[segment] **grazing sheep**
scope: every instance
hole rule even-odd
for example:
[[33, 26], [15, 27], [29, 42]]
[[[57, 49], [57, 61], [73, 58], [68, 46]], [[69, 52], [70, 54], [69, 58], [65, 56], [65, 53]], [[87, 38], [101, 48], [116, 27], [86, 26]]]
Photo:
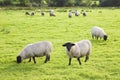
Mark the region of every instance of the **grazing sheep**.
[[76, 9], [75, 14], [75, 16], [79, 16], [80, 14]]
[[50, 12], [50, 16], [57, 16], [55, 14]]
[[30, 13], [28, 12], [26, 12], [25, 15], [30, 15]]
[[73, 17], [72, 16], [72, 12], [69, 12], [68, 15], [69, 18]]
[[67, 65], [71, 65], [71, 62], [72, 58], [77, 58], [78, 61], [81, 66], [81, 63], [80, 58], [84, 56], [86, 56], [85, 63], [89, 58], [89, 57], [91, 50], [92, 46], [90, 41], [88, 40], [81, 40], [81, 41], [74, 43], [68, 42], [62, 45], [64, 47], [66, 47], [66, 52], [69, 57], [69, 64]]
[[87, 16], [87, 14], [84, 10], [84, 12], [82, 12], [83, 16]]
[[29, 62], [31, 62], [31, 58], [33, 58], [34, 63], [36, 63], [35, 57], [39, 57], [46, 56], [46, 58], [44, 62], [45, 63], [50, 60], [50, 54], [52, 50], [52, 43], [48, 41], [40, 41], [42, 42], [38, 42], [33, 44], [29, 44], [21, 51], [17, 57], [17, 63], [20, 63], [25, 59], [29, 58]]
[[94, 39], [94, 37], [98, 40], [99, 37], [101, 39], [102, 38], [106, 41], [108, 36], [107, 35], [103, 29], [99, 27], [96, 26], [92, 28], [91, 31], [92, 38]]
[[50, 16], [56, 16], [54, 12], [54, 10], [50, 10]]
[[45, 14], [45, 12], [42, 11], [41, 14], [43, 17]]
[[31, 12], [31, 16], [35, 15], [35, 12]]

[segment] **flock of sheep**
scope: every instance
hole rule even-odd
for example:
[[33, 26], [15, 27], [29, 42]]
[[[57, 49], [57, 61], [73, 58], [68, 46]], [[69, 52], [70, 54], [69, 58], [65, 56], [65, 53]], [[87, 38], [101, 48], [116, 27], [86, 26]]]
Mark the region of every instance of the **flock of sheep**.
[[[69, 19], [70, 18], [74, 15], [73, 14], [76, 16], [79, 16], [81, 14], [84, 16], [88, 16], [87, 15], [86, 11], [82, 10], [80, 14], [80, 12], [76, 10], [70, 10], [68, 14]], [[25, 15], [31, 15], [31, 16], [35, 15], [35, 12], [33, 11], [31, 12], [25, 12]], [[55, 12], [53, 11], [55, 10], [50, 10], [49, 13], [50, 16], [56, 16]], [[41, 15], [44, 16], [45, 14], [45, 12], [43, 11], [41, 11]]]
[[[46, 56], [44, 63], [47, 63], [45, 62], [50, 61], [50, 55], [52, 51], [52, 42], [48, 41], [41, 41], [39, 42], [38, 42], [31, 44], [26, 45], [24, 49], [23, 47], [23, 49], [18, 55], [16, 59], [18, 64], [19, 63], [20, 63], [25, 59], [29, 58], [29, 62], [30, 62], [32, 57], [33, 60], [35, 64], [36, 62], [35, 57], [41, 57]], [[66, 52], [69, 57], [69, 61], [68, 65], [71, 65], [71, 62], [72, 58], [77, 58], [78, 61], [81, 66], [81, 63], [80, 58], [86, 56], [85, 61], [86, 62], [89, 58], [90, 52], [91, 54], [92, 45], [90, 40], [82, 40], [80, 41], [79, 41], [75, 43], [71, 42], [67, 42], [62, 45], [64, 47], [66, 47]], [[108, 36], [107, 35], [103, 29], [99, 27], [96, 26], [92, 28], [91, 31], [91, 35], [93, 39], [94, 39], [94, 38], [98, 40], [100, 38], [101, 40], [101, 38], [106, 41]]]

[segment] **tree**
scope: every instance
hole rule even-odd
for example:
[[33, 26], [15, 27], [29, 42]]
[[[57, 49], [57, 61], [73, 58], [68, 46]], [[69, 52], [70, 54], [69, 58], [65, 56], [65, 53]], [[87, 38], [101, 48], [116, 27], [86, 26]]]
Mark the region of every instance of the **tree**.
[[74, 5], [77, 6], [81, 6], [82, 2], [82, 0], [75, 0], [75, 1]]
[[21, 6], [26, 6], [27, 3], [31, 3], [30, 2], [29, 0], [19, 0]]
[[99, 0], [100, 4], [100, 6], [120, 6], [120, 0]]
[[12, 5], [12, 0], [4, 0], [3, 3], [5, 5]]

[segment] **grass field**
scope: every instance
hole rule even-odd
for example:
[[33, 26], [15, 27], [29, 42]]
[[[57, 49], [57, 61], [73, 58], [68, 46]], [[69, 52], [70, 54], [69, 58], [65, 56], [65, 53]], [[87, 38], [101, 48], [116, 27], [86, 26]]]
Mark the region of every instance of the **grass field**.
[[[60, 8], [55, 10], [55, 12], [57, 16], [55, 17], [50, 17], [48, 13], [45, 14], [45, 16], [41, 16], [40, 12], [36, 12], [35, 16], [26, 16], [25, 13], [26, 10], [0, 10], [0, 80], [120, 80], [120, 10], [118, 9], [113, 10], [111, 9], [85, 9], [92, 11], [87, 13], [88, 14], [85, 18], [81, 15], [78, 17], [73, 16], [72, 18], [68, 18], [67, 14], [69, 13], [67, 12], [56, 12], [62, 10], [62, 8]], [[52, 42], [53, 44], [53, 51], [51, 55], [51, 61], [45, 64], [43, 63], [45, 58], [45, 57], [36, 58], [36, 64], [32, 63], [34, 62], [28, 63], [28, 60], [24, 60], [21, 64], [17, 64], [16, 61], [16, 57], [21, 50], [22, 50], [25, 45], [44, 40], [48, 40]], [[89, 61], [85, 63], [83, 58], [81, 58], [82, 65], [79, 65], [78, 61], [76, 59], [72, 59], [72, 65], [68, 67], [68, 56], [66, 55], [65, 48], [61, 45], [68, 41], [75, 42], [76, 42], [83, 39], [87, 39], [91, 40], [92, 44], [92, 53], [91, 53]], [[108, 39], [107, 41], [99, 40], [92, 40], [90, 32], [91, 27], [94, 26], [99, 26], [103, 28], [106, 32], [108, 35]], [[78, 8], [79, 12], [83, 8]]]

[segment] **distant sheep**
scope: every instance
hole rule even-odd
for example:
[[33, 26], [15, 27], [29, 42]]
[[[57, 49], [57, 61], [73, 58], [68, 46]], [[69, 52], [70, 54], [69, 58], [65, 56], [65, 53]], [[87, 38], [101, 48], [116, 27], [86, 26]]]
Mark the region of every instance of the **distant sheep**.
[[78, 61], [81, 66], [81, 63], [80, 58], [84, 56], [86, 56], [85, 63], [89, 58], [89, 57], [92, 47], [91, 42], [88, 40], [81, 40], [81, 41], [74, 43], [68, 42], [62, 45], [64, 47], [66, 47], [66, 52], [69, 57], [69, 64], [67, 65], [71, 65], [71, 62], [72, 58], [77, 58]]
[[30, 15], [30, 13], [29, 12], [25, 12], [25, 15]]
[[69, 12], [68, 15], [69, 18], [73, 17], [72, 16], [72, 12]]
[[42, 11], [41, 14], [43, 17], [45, 14], [45, 12]]
[[84, 11], [82, 12], [83, 16], [87, 16], [87, 13]]
[[35, 44], [30, 44], [26, 45], [24, 49], [20, 52], [16, 59], [17, 59], [17, 63], [20, 63], [25, 59], [29, 58], [29, 62], [31, 62], [31, 58], [33, 58], [34, 63], [36, 63], [35, 57], [39, 57], [46, 56], [46, 58], [44, 62], [45, 63], [50, 60], [50, 54], [52, 50], [52, 43], [48, 41], [40, 41], [42, 42], [33, 43]]
[[80, 14], [76, 9], [75, 14], [75, 16], [79, 16]]
[[31, 16], [35, 15], [35, 12], [31, 12]]
[[99, 37], [101, 39], [102, 38], [106, 41], [108, 36], [107, 35], [103, 29], [99, 27], [96, 26], [92, 28], [91, 31], [92, 38], [94, 39], [94, 37], [98, 40]]
[[56, 16], [54, 12], [54, 10], [50, 10], [50, 16]]

